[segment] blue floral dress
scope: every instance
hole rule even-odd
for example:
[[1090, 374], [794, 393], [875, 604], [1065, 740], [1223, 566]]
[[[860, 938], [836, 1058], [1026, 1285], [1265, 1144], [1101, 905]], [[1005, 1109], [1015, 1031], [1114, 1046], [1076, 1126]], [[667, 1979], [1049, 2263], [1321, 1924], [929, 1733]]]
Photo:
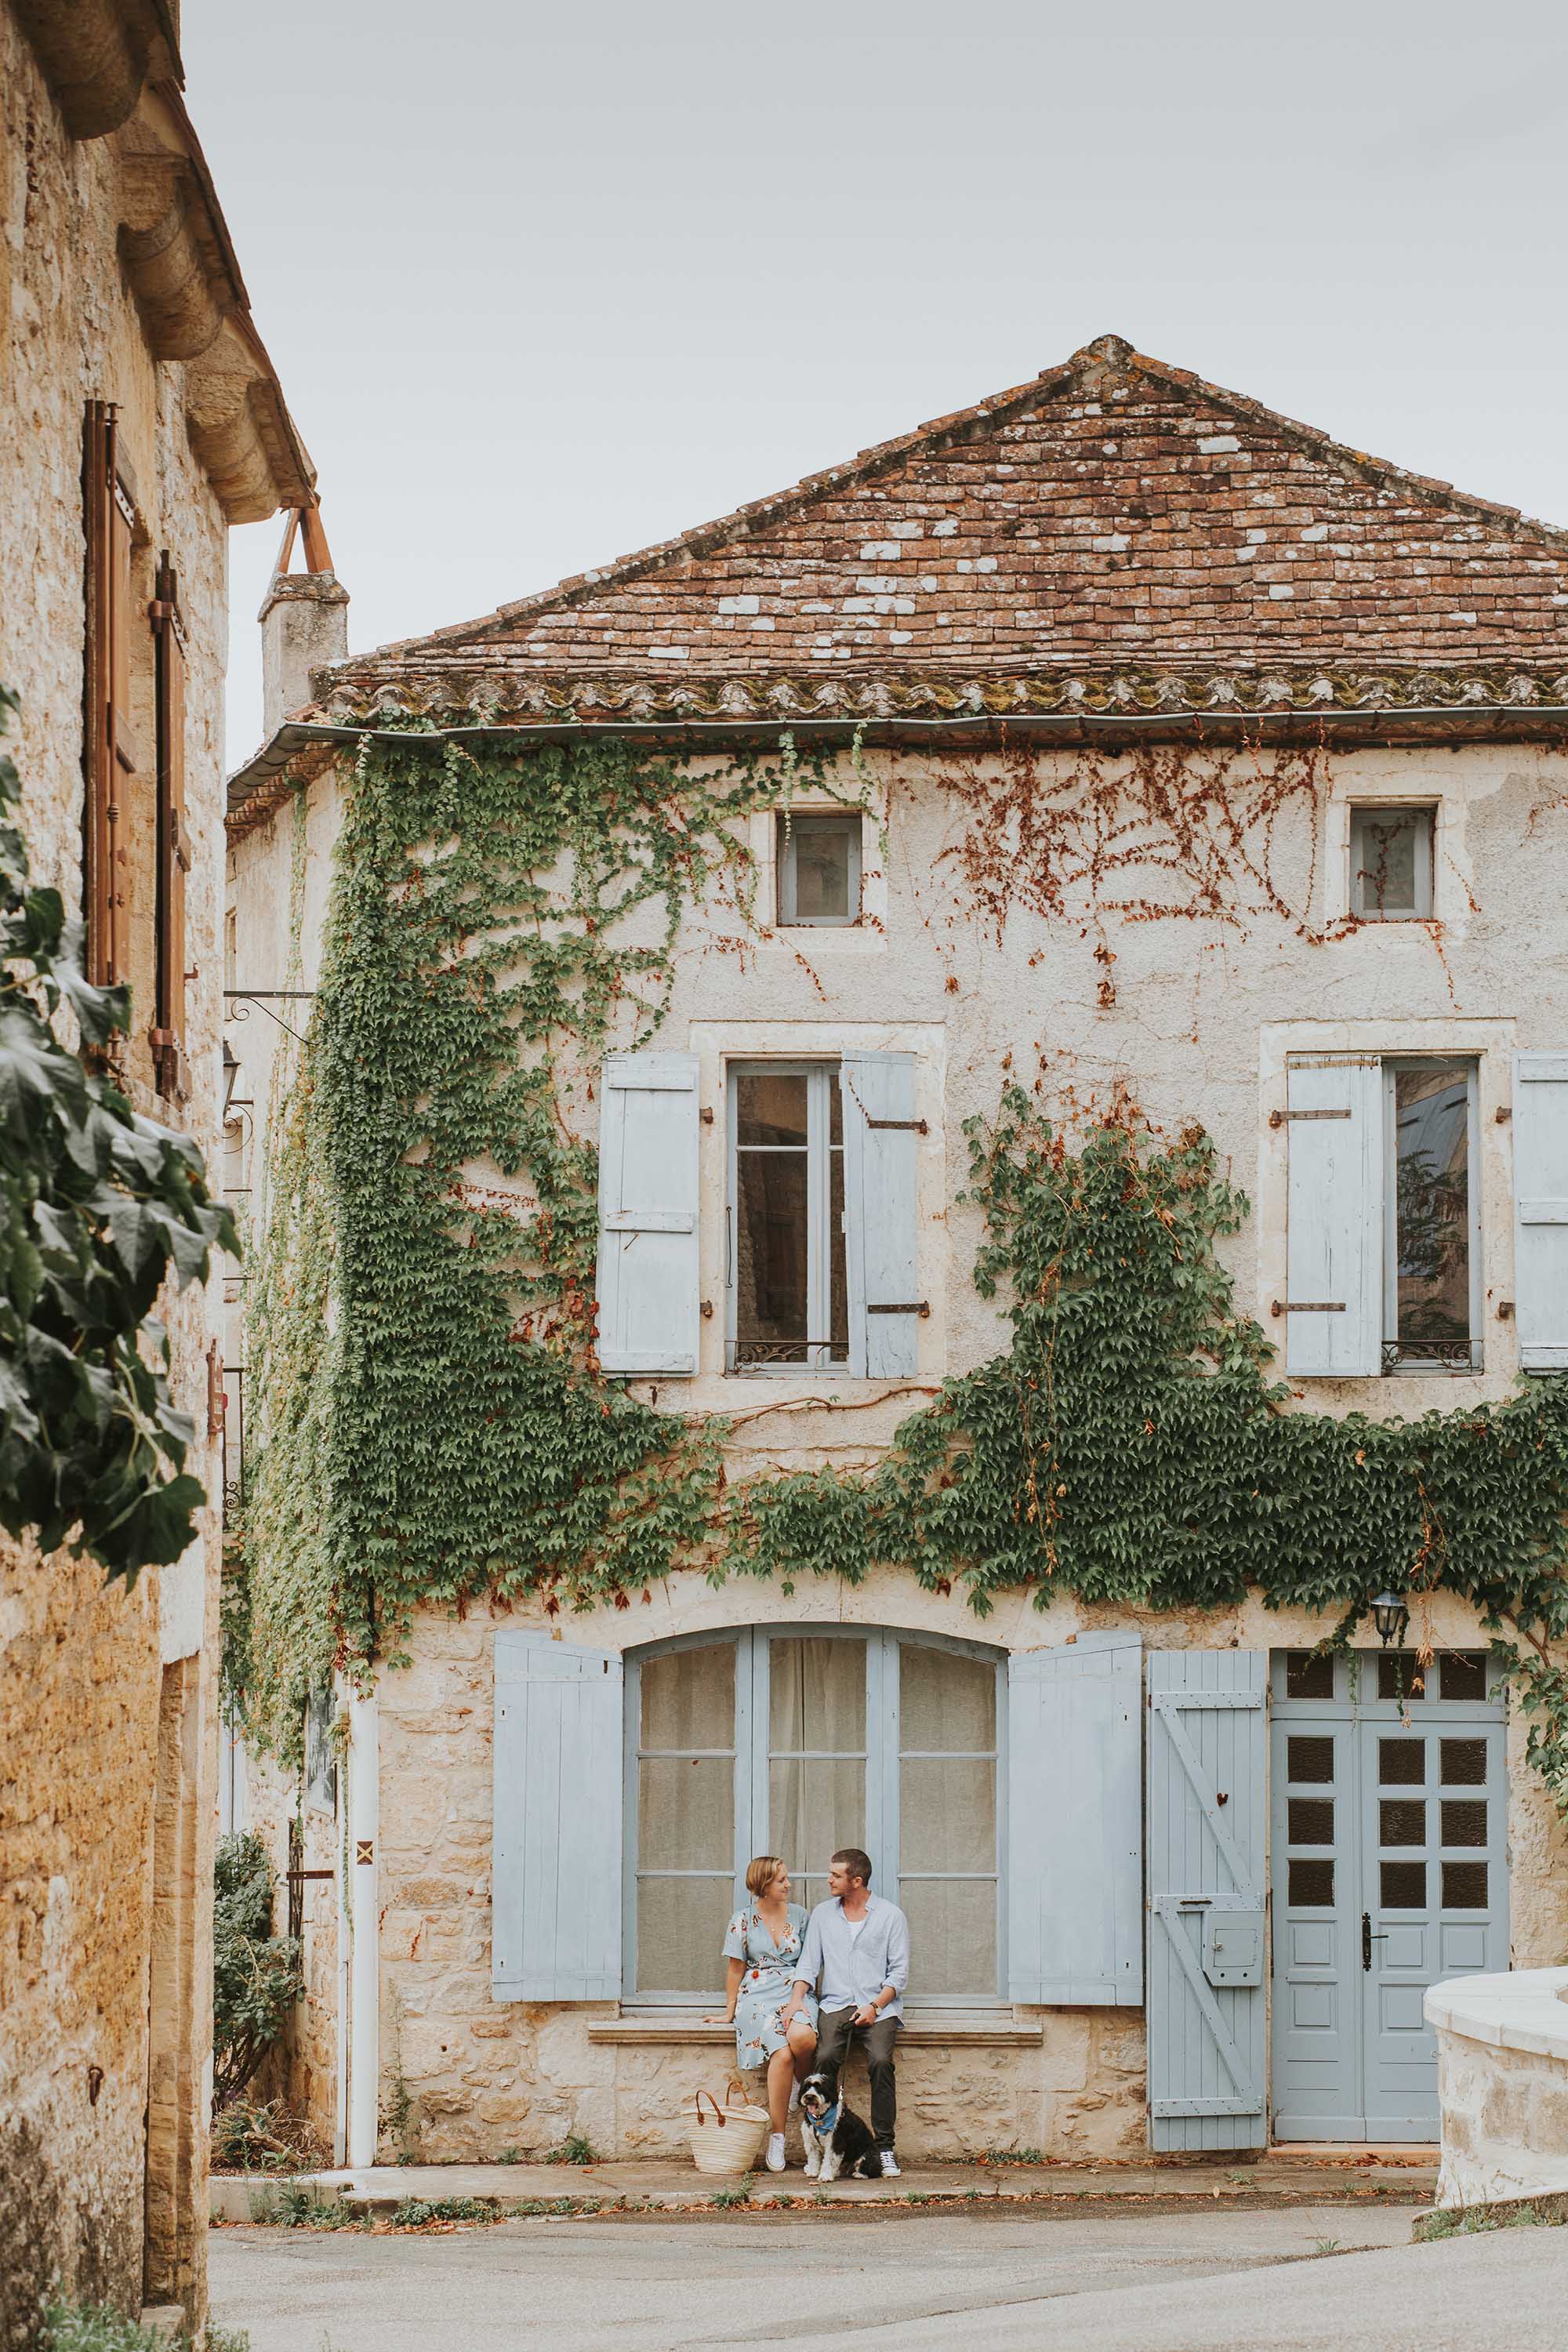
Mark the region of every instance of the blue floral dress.
[[[773, 2054], [787, 2047], [787, 2037], [779, 2013], [794, 1984], [794, 1969], [800, 1957], [808, 1914], [804, 1906], [793, 1904], [785, 1906], [786, 1925], [776, 1945], [759, 1912], [751, 1905], [737, 1911], [730, 1923], [722, 1949], [725, 1959], [741, 1959], [745, 1965], [737, 1996], [735, 2020], [738, 2066], [745, 2070], [763, 2068]], [[814, 2028], [818, 2015], [816, 1997], [809, 1991], [804, 1996], [801, 2012]]]

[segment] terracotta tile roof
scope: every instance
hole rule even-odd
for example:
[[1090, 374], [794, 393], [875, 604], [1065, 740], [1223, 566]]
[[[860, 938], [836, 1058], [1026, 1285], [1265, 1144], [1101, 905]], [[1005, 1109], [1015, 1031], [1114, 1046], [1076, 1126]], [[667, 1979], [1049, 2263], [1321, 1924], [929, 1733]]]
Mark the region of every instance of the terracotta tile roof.
[[1511, 701], [1555, 701], [1568, 665], [1568, 534], [1377, 459], [1106, 336], [1028, 383], [870, 449], [784, 492], [479, 619], [353, 658], [334, 671], [324, 706], [343, 716], [392, 702], [555, 717], [742, 712], [900, 705], [1052, 708], [1089, 696], [1089, 706], [1295, 708], [1360, 702], [1369, 676], [1391, 679], [1394, 700], [1428, 699], [1428, 674], [1441, 672], [1437, 702], [1491, 699], [1493, 673]]

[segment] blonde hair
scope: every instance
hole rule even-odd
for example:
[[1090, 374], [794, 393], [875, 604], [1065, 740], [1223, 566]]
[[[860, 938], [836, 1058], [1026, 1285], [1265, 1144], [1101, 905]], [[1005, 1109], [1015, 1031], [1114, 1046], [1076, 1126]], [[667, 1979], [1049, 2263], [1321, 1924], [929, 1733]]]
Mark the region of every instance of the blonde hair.
[[755, 1857], [749, 1863], [744, 1874], [744, 1883], [749, 1892], [759, 1900], [764, 1895], [775, 1878], [786, 1866], [782, 1857], [771, 1854], [763, 1854]]

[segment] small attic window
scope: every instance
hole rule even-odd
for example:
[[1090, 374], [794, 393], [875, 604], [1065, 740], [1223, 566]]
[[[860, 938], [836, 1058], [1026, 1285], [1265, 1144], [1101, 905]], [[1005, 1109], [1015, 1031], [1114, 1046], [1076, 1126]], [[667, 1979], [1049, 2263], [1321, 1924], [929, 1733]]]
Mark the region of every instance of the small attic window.
[[1432, 916], [1435, 818], [1434, 807], [1352, 806], [1351, 816], [1352, 913], [1366, 920], [1426, 919]]
[[778, 920], [781, 926], [853, 926], [860, 921], [861, 821], [858, 814], [787, 816], [782, 814], [777, 818], [776, 849], [778, 890]]

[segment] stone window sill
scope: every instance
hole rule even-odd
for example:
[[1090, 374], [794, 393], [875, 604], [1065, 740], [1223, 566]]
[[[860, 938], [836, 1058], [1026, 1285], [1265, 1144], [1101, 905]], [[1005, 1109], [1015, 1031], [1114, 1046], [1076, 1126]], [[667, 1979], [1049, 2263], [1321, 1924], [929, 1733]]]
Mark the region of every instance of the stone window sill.
[[[899, 2047], [1029, 2047], [1043, 2042], [1042, 2025], [1020, 2023], [1001, 2015], [993, 2020], [956, 2015], [950, 2019], [932, 2013], [905, 2017]], [[672, 2013], [665, 2016], [646, 2014], [591, 2021], [586, 2032], [589, 2042], [635, 2046], [733, 2044], [734, 2029], [723, 2024], [708, 2025], [699, 2018]]]

